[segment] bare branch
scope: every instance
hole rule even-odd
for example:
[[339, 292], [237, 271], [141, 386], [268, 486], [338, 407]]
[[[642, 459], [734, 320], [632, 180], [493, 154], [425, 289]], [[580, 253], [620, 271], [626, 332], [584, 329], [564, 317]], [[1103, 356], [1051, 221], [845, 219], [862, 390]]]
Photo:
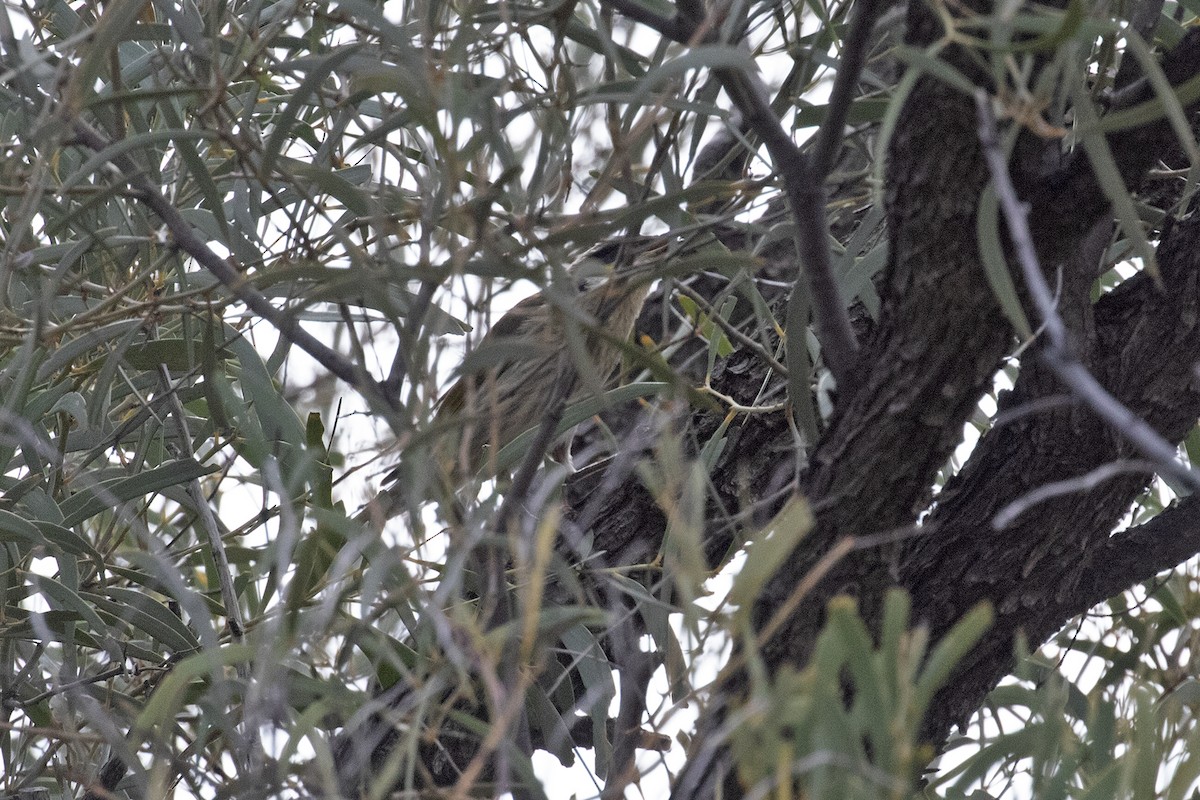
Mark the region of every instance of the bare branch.
[[[397, 412], [401, 407], [396, 397], [359, 366], [347, 360], [306, 331], [291, 315], [280, 311], [228, 261], [212, 250], [167, 198], [145, 178], [141, 171], [126, 154], [113, 155], [110, 163], [150, 209], [160, 218], [170, 231], [176, 244], [210, 272], [252, 311], [273, 325], [286, 340], [298, 346], [333, 374], [361, 392], [374, 405]], [[98, 153], [105, 150], [113, 144], [83, 120], [76, 119], [71, 122], [75, 134], [87, 147]], [[387, 415], [394, 424], [396, 415]]]
[[623, 15], [658, 32], [670, 40], [686, 44], [695, 30], [695, 26], [693, 22], [677, 14], [670, 18], [659, 15], [635, 0], [604, 0], [603, 4], [617, 10]]
[[1120, 460], [1105, 464], [1083, 475], [1041, 485], [1004, 506], [992, 519], [992, 525], [995, 530], [1002, 530], [1031, 508], [1049, 499], [1070, 494], [1079, 494], [1095, 488], [1110, 480], [1115, 476], [1128, 473], [1153, 473], [1156, 465], [1142, 460]]
[[839, 66], [829, 101], [827, 115], [816, 136], [813, 157], [813, 174], [821, 182], [827, 177], [838, 154], [850, 106], [864, 65], [872, 31], [881, 14], [888, 8], [889, 4], [876, 0], [865, 0], [855, 5], [849, 33], [844, 42]]
[[1047, 365], [1075, 395], [1126, 439], [1161, 471], [1183, 482], [1193, 490], [1200, 489], [1200, 475], [1177, 460], [1176, 449], [1144, 421], [1120, 402], [1097, 381], [1071, 351], [1065, 326], [1056, 309], [1053, 295], [1041, 269], [1026, 217], [1026, 210], [1017, 196], [1010, 177], [1006, 159], [1000, 144], [990, 98], [984, 89], [976, 92], [976, 104], [979, 121], [979, 137], [1029, 294], [1042, 321], [1045, 339], [1039, 354]]
[[[806, 281], [813, 307], [817, 337], [821, 344], [823, 358], [843, 391], [852, 392], [854, 387], [853, 372], [857, 358], [858, 344], [844, 303], [837, 288], [829, 252], [824, 191], [807, 157], [784, 130], [768, 99], [765, 87], [757, 75], [738, 70], [722, 69], [715, 71], [732, 100], [742, 113], [746, 126], [762, 139], [782, 179], [796, 227], [796, 238], [802, 269], [792, 290], [794, 294], [801, 286], [800, 281]], [[803, 342], [802, 331], [788, 331], [790, 342]]]

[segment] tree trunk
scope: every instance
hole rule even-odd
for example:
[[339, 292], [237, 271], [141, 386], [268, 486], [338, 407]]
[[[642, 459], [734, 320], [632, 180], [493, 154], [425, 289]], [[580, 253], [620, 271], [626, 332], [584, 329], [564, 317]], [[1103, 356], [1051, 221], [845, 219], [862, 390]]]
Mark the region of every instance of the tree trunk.
[[[889, 151], [886, 197], [890, 247], [881, 315], [858, 362], [861, 389], [839, 402], [807, 465], [796, 465], [791, 433], [781, 415], [752, 416], [733, 432], [715, 472], [706, 554], [713, 565], [737, 543], [736, 526], [771, 517], [793, 488], [804, 494], [816, 512], [816, 526], [759, 596], [753, 617], [760, 627], [783, 605], [824, 554], [842, 538], [896, 533], [895, 543], [858, 550], [836, 563], [762, 649], [767, 666], [804, 665], [821, 628], [825, 603], [837, 593], [853, 594], [869, 622], [879, 612], [885, 590], [897, 585], [911, 592], [915, 618], [929, 625], [936, 640], [977, 603], [992, 603], [997, 621], [942, 693], [923, 732], [935, 744], [966, 718], [1011, 668], [1014, 638], [1021, 632], [1033, 643], [1043, 642], [1076, 613], [1197, 552], [1196, 534], [1188, 535], [1193, 503], [1163, 515], [1155, 530], [1184, 528], [1175, 546], [1146, 558], [1147, 530], [1110, 533], [1152, 475], [1135, 464], [1044, 502], [995, 530], [996, 513], [1041, 486], [1074, 478], [1135, 454], [1127, 442], [1066, 393], [1036, 356], [1036, 344], [1022, 356], [1019, 380], [1002, 401], [1002, 418], [931, 505], [930, 490], [997, 369], [1018, 343], [986, 279], [976, 227], [977, 204], [989, 178], [979, 143], [973, 98], [927, 74], [918, 80], [900, 117]], [[1023, 133], [1012, 170], [1030, 214], [1036, 248], [1080, 356], [1103, 385], [1171, 442], [1180, 442], [1200, 413], [1192, 366], [1200, 358], [1199, 223], [1189, 219], [1172, 226], [1157, 251], [1163, 286], [1140, 274], [1092, 305], [1090, 294], [1112, 226], [1110, 210], [1082, 148], [1063, 154], [1060, 142]], [[658, 551], [664, 518], [632, 479], [597, 493], [599, 476], [584, 473], [569, 487], [572, 506], [596, 531], [596, 546], [621, 563], [638, 563]], [[716, 732], [724, 713], [739, 703], [745, 678], [737, 674], [716, 690], [674, 796], [689, 799], [741, 792], [729, 775], [728, 757]], [[1161, 122], [1109, 136], [1109, 145], [1126, 185], [1136, 190], [1151, 165], [1172, 153], [1173, 133]], [[715, 377], [721, 391], [748, 402], [762, 389], [763, 369], [753, 357], [734, 354]], [[1162, 62], [1168, 78], [1176, 85], [1200, 71], [1200, 32], [1191, 32]], [[923, 48], [942, 33], [924, 3], [910, 5], [908, 43]], [[950, 47], [942, 57], [981, 86], [990, 85], [967, 54]], [[717, 424], [702, 412], [692, 418], [691, 435], [703, 443]], [[1149, 88], [1137, 85], [1123, 95], [1127, 105], [1148, 97]]]

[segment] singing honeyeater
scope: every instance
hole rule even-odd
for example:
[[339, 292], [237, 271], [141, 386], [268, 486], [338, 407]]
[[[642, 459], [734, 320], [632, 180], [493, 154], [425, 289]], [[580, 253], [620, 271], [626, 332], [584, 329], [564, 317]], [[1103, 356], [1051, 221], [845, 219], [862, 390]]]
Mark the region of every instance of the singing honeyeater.
[[[540, 423], [556, 398], [569, 405], [602, 390], [621, 360], [623, 342], [629, 338], [653, 281], [652, 270], [669, 245], [669, 240], [641, 238], [609, 242], [591, 250], [568, 269], [576, 294], [552, 286], [518, 303], [495, 323], [465, 362], [459, 378], [438, 400], [432, 428], [445, 431], [432, 446], [432, 464], [452, 488], [478, 473], [490, 477], [496, 470], [495, 455], [520, 435]], [[375, 512], [390, 518], [397, 503], [384, 502], [381, 494]], [[385, 484], [399, 480], [406, 467], [402, 465], [384, 477]]]

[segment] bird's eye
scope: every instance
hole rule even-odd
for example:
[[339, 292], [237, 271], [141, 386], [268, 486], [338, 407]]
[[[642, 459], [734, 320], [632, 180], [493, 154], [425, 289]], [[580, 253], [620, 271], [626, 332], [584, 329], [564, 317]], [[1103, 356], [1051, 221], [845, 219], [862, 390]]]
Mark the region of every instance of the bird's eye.
[[576, 282], [576, 288], [582, 292], [594, 287], [605, 280], [611, 271], [609, 266], [596, 258], [588, 256], [576, 263], [571, 270], [571, 274]]

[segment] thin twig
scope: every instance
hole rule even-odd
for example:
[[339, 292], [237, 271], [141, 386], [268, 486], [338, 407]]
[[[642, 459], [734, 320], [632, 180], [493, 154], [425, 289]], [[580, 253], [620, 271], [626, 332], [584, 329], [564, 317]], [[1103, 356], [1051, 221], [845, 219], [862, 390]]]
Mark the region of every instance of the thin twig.
[[748, 349], [756, 355], [773, 370], [786, 380], [788, 376], [788, 369], [774, 357], [762, 344], [743, 332], [719, 314], [708, 299], [685, 284], [678, 284], [675, 288], [675, 292], [687, 296], [700, 306], [701, 311], [729, 337]]
[[777, 413], [786, 410], [790, 404], [786, 400], [781, 402], [763, 406], [753, 405], [748, 406], [740, 403], [732, 397], [713, 388], [710, 383], [707, 382], [696, 390], [700, 393], [714, 397], [726, 405], [730, 413], [751, 415], [752, 414]]
[[864, 65], [871, 34], [880, 16], [890, 5], [880, 0], [860, 0], [854, 7], [849, 33], [844, 39], [838, 68], [828, 105], [827, 115], [816, 135], [813, 156], [813, 172], [816, 179], [823, 182], [828, 175], [838, 154], [842, 140], [850, 106]]
[[1176, 449], [1103, 387], [1071, 351], [1065, 326], [1056, 309], [1052, 293], [1041, 269], [1026, 218], [1027, 210], [1017, 196], [1009, 175], [1007, 161], [1001, 147], [990, 97], [984, 89], [976, 91], [976, 103], [979, 126], [979, 137], [1029, 294], [1042, 322], [1044, 333], [1040, 355], [1046, 364], [1076, 396], [1129, 442], [1160, 471], [1177, 479], [1193, 490], [1200, 490], [1200, 475], [1177, 459]]
[[18, 706], [24, 708], [33, 708], [45, 700], [67, 691], [80, 687], [103, 682], [128, 672], [123, 664], [95, 674], [82, 677], [70, 682], [59, 685], [28, 698], [12, 701]]
[[991, 524], [994, 530], [1002, 530], [1027, 510], [1040, 503], [1060, 496], [1088, 491], [1119, 475], [1133, 473], [1151, 473], [1155, 471], [1156, 464], [1143, 460], [1122, 460], [1104, 464], [1082, 475], [1041, 485], [1006, 505], [993, 516]]

